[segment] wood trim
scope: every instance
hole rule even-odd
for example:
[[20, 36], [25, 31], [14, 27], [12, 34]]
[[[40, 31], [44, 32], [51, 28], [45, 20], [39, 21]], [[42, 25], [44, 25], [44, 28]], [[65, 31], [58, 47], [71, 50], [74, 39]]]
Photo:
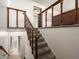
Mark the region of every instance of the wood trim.
[[[17, 29], [17, 27], [10, 27], [7, 29]], [[18, 27], [18, 29], [24, 29], [24, 27]]]
[[27, 12], [26, 11], [15, 8], [10, 7], [6, 7], [9, 9], [16, 10], [23, 12]]
[[28, 17], [27, 16], [26, 14], [26, 20], [27, 18], [26, 22], [27, 20], [29, 24], [30, 23], [31, 28], [36, 34], [34, 35], [38, 36], [38, 32], [37, 34], [36, 30], [31, 23]]
[[63, 26], [58, 26], [46, 27], [40, 27], [35, 29], [46, 29], [57, 28], [68, 28], [72, 27], [70, 28], [75, 27], [79, 27], [79, 25], [61, 25]]
[[36, 49], [35, 54], [35, 59], [38, 59], [38, 36], [36, 36], [35, 39], [36, 39], [35, 42], [35, 51]]
[[34, 50], [33, 45], [33, 41], [34, 35], [33, 34], [34, 34], [32, 29], [32, 42], [31, 41], [32, 45], [31, 44], [32, 48], [32, 55], [34, 53], [33, 50]]
[[76, 24], [78, 20], [78, 0], [75, 0], [75, 4], [76, 14]]
[[2, 50], [9, 56], [8, 52], [2, 47], [4, 46], [0, 46], [1, 51]]
[[47, 27], [47, 10], [45, 13], [45, 27]]
[[59, 26], [62, 25], [60, 26], [65, 25], [71, 25], [78, 24], [74, 22], [76, 22], [75, 17], [76, 13], [74, 12], [77, 10], [73, 10], [69, 12], [63, 14], [63, 18], [62, 23], [61, 25], [61, 14], [57, 15], [59, 16], [54, 16], [54, 26]]
[[[71, 11], [75, 11], [75, 9], [71, 9], [73, 10], [70, 10], [62, 13], [65, 14], [71, 12]], [[57, 14], [59, 15], [53, 16], [56, 17], [60, 15], [62, 14]], [[78, 7], [78, 9], [79, 9], [79, 8]]]
[[7, 28], [9, 28], [9, 9], [7, 7]]
[[47, 10], [45, 13], [45, 27], [47, 27]]
[[[63, 2], [63, 0], [59, 0], [57, 1], [47, 8], [40, 13], [39, 12], [38, 16], [39, 14], [38, 21], [42, 20], [41, 21], [43, 20], [39, 17], [42, 17], [39, 15], [43, 15], [41, 14], [45, 12], [49, 9], [52, 8], [58, 4]], [[38, 22], [38, 27], [42, 27], [41, 24], [42, 26], [42, 22]], [[52, 12], [52, 21], [51, 26], [53, 26], [53, 9]], [[46, 22], [45, 26], [47, 27], [47, 20], [45, 20], [45, 24]], [[61, 23], [62, 21], [62, 15], [61, 17]], [[47, 18], [46, 15], [45, 18]], [[61, 5], [61, 7], [62, 7], [62, 6]], [[61, 9], [61, 11], [62, 11], [62, 10]]]
[[63, 2], [60, 3], [61, 11], [61, 26], [63, 23], [62, 24], [63, 21]]
[[58, 4], [62, 1], [64, 0], [59, 0], [57, 1], [53, 4], [41, 12], [40, 14], [44, 13], [44, 12], [53, 7]]
[[[15, 8], [7, 7], [7, 27], [8, 29], [24, 29], [25, 26], [24, 27], [18, 27], [18, 11], [23, 12], [26, 14], [26, 11], [20, 10], [20, 9], [15, 9]], [[16, 11], [16, 27], [11, 27], [9, 26], [9, 9], [14, 10]], [[24, 15], [24, 23], [25, 23], [25, 18], [27, 17]], [[25, 25], [25, 24], [24, 25]]]
[[26, 26], [26, 10], [24, 13], [24, 29]]
[[53, 26], [53, 15], [54, 17], [53, 12], [54, 6], [52, 9], [52, 21], [51, 26]]

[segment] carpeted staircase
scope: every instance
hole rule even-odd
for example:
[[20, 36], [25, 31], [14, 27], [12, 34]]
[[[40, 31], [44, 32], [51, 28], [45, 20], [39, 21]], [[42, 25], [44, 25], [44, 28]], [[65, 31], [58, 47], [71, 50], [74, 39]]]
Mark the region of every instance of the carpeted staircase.
[[[52, 51], [49, 47], [42, 35], [38, 29], [35, 29], [35, 28], [34, 29], [30, 21], [29, 21], [29, 18], [26, 16], [26, 26], [25, 27], [26, 27], [26, 31], [27, 31], [28, 39], [29, 39], [30, 45], [32, 47], [32, 52], [35, 58], [35, 59], [56, 59], [56, 57]], [[37, 41], [36, 41], [36, 36], [38, 36]], [[36, 52], [37, 52], [37, 55], [36, 55]], [[36, 45], [36, 43], [38, 44]], [[38, 47], [36, 48], [36, 46]], [[36, 49], [38, 49], [36, 50]], [[36, 58], [37, 57], [37, 58]]]

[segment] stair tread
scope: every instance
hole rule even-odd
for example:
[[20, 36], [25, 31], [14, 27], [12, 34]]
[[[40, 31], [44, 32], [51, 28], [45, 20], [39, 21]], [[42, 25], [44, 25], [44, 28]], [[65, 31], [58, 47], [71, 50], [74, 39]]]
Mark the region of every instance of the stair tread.
[[[30, 37], [35, 36], [35, 34], [30, 33], [28, 34]], [[41, 36], [40, 32], [39, 34], [38, 32], [38, 36]]]
[[38, 59], [55, 59], [56, 57], [51, 51], [50, 53], [42, 56], [38, 57]]
[[44, 47], [40, 49], [38, 49], [38, 56], [41, 56], [51, 52], [50, 48], [48, 47]]
[[[41, 42], [45, 40], [43, 38], [39, 38], [38, 41], [39, 42]], [[35, 40], [37, 39], [33, 38], [33, 42], [37, 41]], [[32, 37], [30, 40], [32, 41]]]
[[[44, 41], [40, 42], [38, 42], [38, 49], [43, 47], [47, 46], [47, 43]], [[33, 48], [35, 48], [35, 42], [33, 45]]]
[[41, 35], [39, 38], [40, 39], [44, 39]]
[[[37, 43], [38, 45], [37, 50], [38, 54], [37, 52], [38, 56], [38, 59], [56, 59], [55, 56], [51, 50], [48, 46], [42, 35], [38, 29], [35, 29], [38, 34], [38, 38]], [[35, 45], [35, 40], [36, 42], [35, 36], [35, 32], [33, 35], [33, 54], [35, 58], [35, 50], [36, 52]], [[29, 39], [32, 43], [32, 32], [29, 31], [28, 34]]]

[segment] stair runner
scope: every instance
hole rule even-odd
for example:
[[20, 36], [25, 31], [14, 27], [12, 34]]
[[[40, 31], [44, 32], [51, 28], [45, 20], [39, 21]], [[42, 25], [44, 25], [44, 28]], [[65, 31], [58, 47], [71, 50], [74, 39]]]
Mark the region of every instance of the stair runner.
[[[39, 30], [34, 28], [38, 34], [38, 38], [37, 42], [39, 43], [37, 43], [38, 49], [37, 47], [38, 54], [37, 52], [38, 56], [38, 59], [56, 59], [56, 57], [52, 51], [49, 47], [42, 35]], [[30, 29], [27, 28], [33, 28], [31, 27], [33, 27], [31, 23], [29, 23], [30, 21], [28, 23], [28, 18], [25, 20], [27, 20], [26, 23], [26, 29], [29, 41], [31, 42], [33, 37], [33, 51], [37, 50], [35, 48], [35, 41], [36, 41], [34, 36], [35, 36], [34, 32], [33, 35], [31, 30], [33, 29], [30, 30]], [[35, 57], [35, 52], [33, 54]], [[31, 24], [31, 25], [30, 26], [30, 24]], [[31, 43], [30, 42], [30, 44], [31, 44]]]

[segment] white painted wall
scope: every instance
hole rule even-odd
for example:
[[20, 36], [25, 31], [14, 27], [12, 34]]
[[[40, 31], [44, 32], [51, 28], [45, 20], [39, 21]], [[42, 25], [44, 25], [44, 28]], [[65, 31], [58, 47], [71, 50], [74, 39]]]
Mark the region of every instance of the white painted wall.
[[[8, 33], [5, 31], [0, 31], [0, 46], [3, 46], [8, 52]], [[2, 35], [1, 36], [1, 34], [2, 34]]]
[[[31, 47], [30, 47], [28, 38], [26, 33], [24, 32], [26, 31], [18, 31], [12, 32], [4, 31], [0, 31], [0, 46], [3, 46], [6, 50], [9, 54], [10, 53], [11, 56], [8, 58], [13, 58], [13, 56], [18, 57], [19, 57], [19, 55], [18, 48], [16, 48], [17, 46], [18, 45], [14, 46], [12, 47], [14, 48], [10, 48], [10, 37], [12, 36], [14, 41], [17, 41], [18, 36], [21, 36], [21, 45], [20, 46], [21, 48], [20, 53], [21, 51], [20, 57], [22, 57], [22, 59], [25, 55], [26, 59], [33, 59], [34, 58], [31, 51]], [[2, 34], [2, 35], [1, 36], [1, 34]], [[1, 56], [0, 55], [0, 57], [1, 57]], [[2, 56], [2, 58], [3, 58], [3, 57]], [[5, 58], [6, 58], [6, 57], [5, 56]]]
[[[43, 1], [43, 0], [39, 0], [37, 1], [37, 0], [34, 0], [34, 1], [33, 0], [0, 0], [0, 26], [2, 28], [2, 27], [6, 27], [7, 26], [7, 17], [6, 17], [7, 15], [6, 15], [6, 6], [13, 7], [14, 8], [25, 10], [27, 11], [27, 14], [31, 22], [32, 22], [33, 25], [34, 25], [34, 28], [36, 26], [36, 23], [33, 17], [33, 6], [41, 7], [42, 9], [45, 9], [47, 6], [53, 3], [52, 2], [58, 1], [57, 0], [54, 0], [54, 1], [51, 0], [48, 1], [48, 0]], [[63, 9], [64, 11], [67, 11], [75, 8], [75, 1], [74, 0], [64, 0], [64, 6], [63, 6], [64, 8]], [[60, 13], [60, 6], [57, 5], [56, 7], [54, 7], [56, 12], [54, 14], [56, 14], [56, 15]], [[50, 23], [50, 20], [49, 23]], [[35, 1], [35, 2], [34, 1]], [[60, 5], [60, 4], [59, 4]], [[49, 17], [50, 18], [50, 17]]]
[[25, 53], [26, 57], [25, 55], [26, 59], [34, 59], [34, 55], [33, 57], [32, 52], [30, 45], [28, 38], [28, 36], [26, 34], [24, 40], [25, 38]]
[[79, 59], [79, 27], [70, 27], [66, 28], [51, 28], [43, 29], [39, 29], [43, 36], [46, 40], [51, 48], [55, 53], [57, 57], [57, 59]]
[[36, 24], [34, 23], [33, 12], [33, 6], [35, 6], [39, 7], [43, 9], [46, 8], [44, 6], [38, 3], [34, 2], [30, 0], [9, 0], [7, 7], [8, 6], [14, 8], [15, 8], [27, 11], [27, 13], [26, 13], [30, 20], [35, 27]]
[[7, 24], [7, 21], [6, 18], [7, 20], [6, 15], [6, 7], [7, 1], [5, 0], [0, 0], [0, 28], [5, 28]]
[[[31, 0], [8, 0], [8, 6], [14, 8], [21, 9], [27, 11], [27, 13], [26, 13], [29, 18], [31, 22], [34, 26], [35, 27], [38, 27], [36, 26], [37, 24], [37, 23], [33, 16], [33, 6], [36, 6], [42, 8], [42, 10], [46, 8], [47, 7], [43, 5], [38, 3]], [[54, 10], [54, 15], [58, 15], [60, 13]], [[49, 11], [48, 12], [49, 17], [47, 18], [51, 18], [50, 13], [51, 15], [51, 10]], [[42, 22], [44, 22], [43, 25], [44, 27], [45, 25], [45, 21]], [[45, 18], [45, 17], [46, 16], [42, 17]], [[15, 17], [14, 16], [14, 18], [15, 18]], [[45, 19], [44, 18], [44, 20], [45, 20]], [[49, 19], [49, 21], [50, 21], [50, 20]]]
[[[8, 33], [5, 31], [0, 31], [0, 46], [4, 46], [3, 47], [8, 53]], [[7, 59], [8, 57], [8, 55], [4, 53], [1, 53], [1, 50], [0, 52], [0, 59]], [[6, 56], [3, 56], [4, 55]]]
[[[29, 41], [27, 35], [28, 34], [24, 31], [25, 32], [20, 32], [16, 31], [18, 32], [9, 32], [9, 37], [12, 36], [14, 38], [17, 39], [18, 36], [20, 36], [20, 41], [21, 39], [20, 44], [20, 49], [21, 47], [20, 51], [20, 56], [22, 59], [25, 57], [27, 59], [33, 59], [34, 58], [32, 54], [30, 44], [29, 46]], [[19, 52], [17, 50], [15, 50], [15, 47], [11, 49], [10, 50], [12, 56], [15, 55], [19, 56], [18, 54]], [[14, 40], [15, 39], [13, 39], [13, 40]], [[17, 41], [18, 40], [16, 40], [16, 41]], [[17, 46], [17, 45], [16, 44], [16, 46]], [[19, 48], [16, 48], [17, 49]]]
[[39, 7], [43, 9], [46, 8], [44, 6], [38, 3], [28, 0], [0, 0], [0, 30], [2, 28], [6, 28], [7, 26], [7, 9], [6, 8], [7, 6], [10, 7], [23, 10], [27, 11], [27, 15], [34, 26], [36, 26], [35, 22], [34, 24], [35, 21], [33, 17], [33, 6], [35, 6]]

